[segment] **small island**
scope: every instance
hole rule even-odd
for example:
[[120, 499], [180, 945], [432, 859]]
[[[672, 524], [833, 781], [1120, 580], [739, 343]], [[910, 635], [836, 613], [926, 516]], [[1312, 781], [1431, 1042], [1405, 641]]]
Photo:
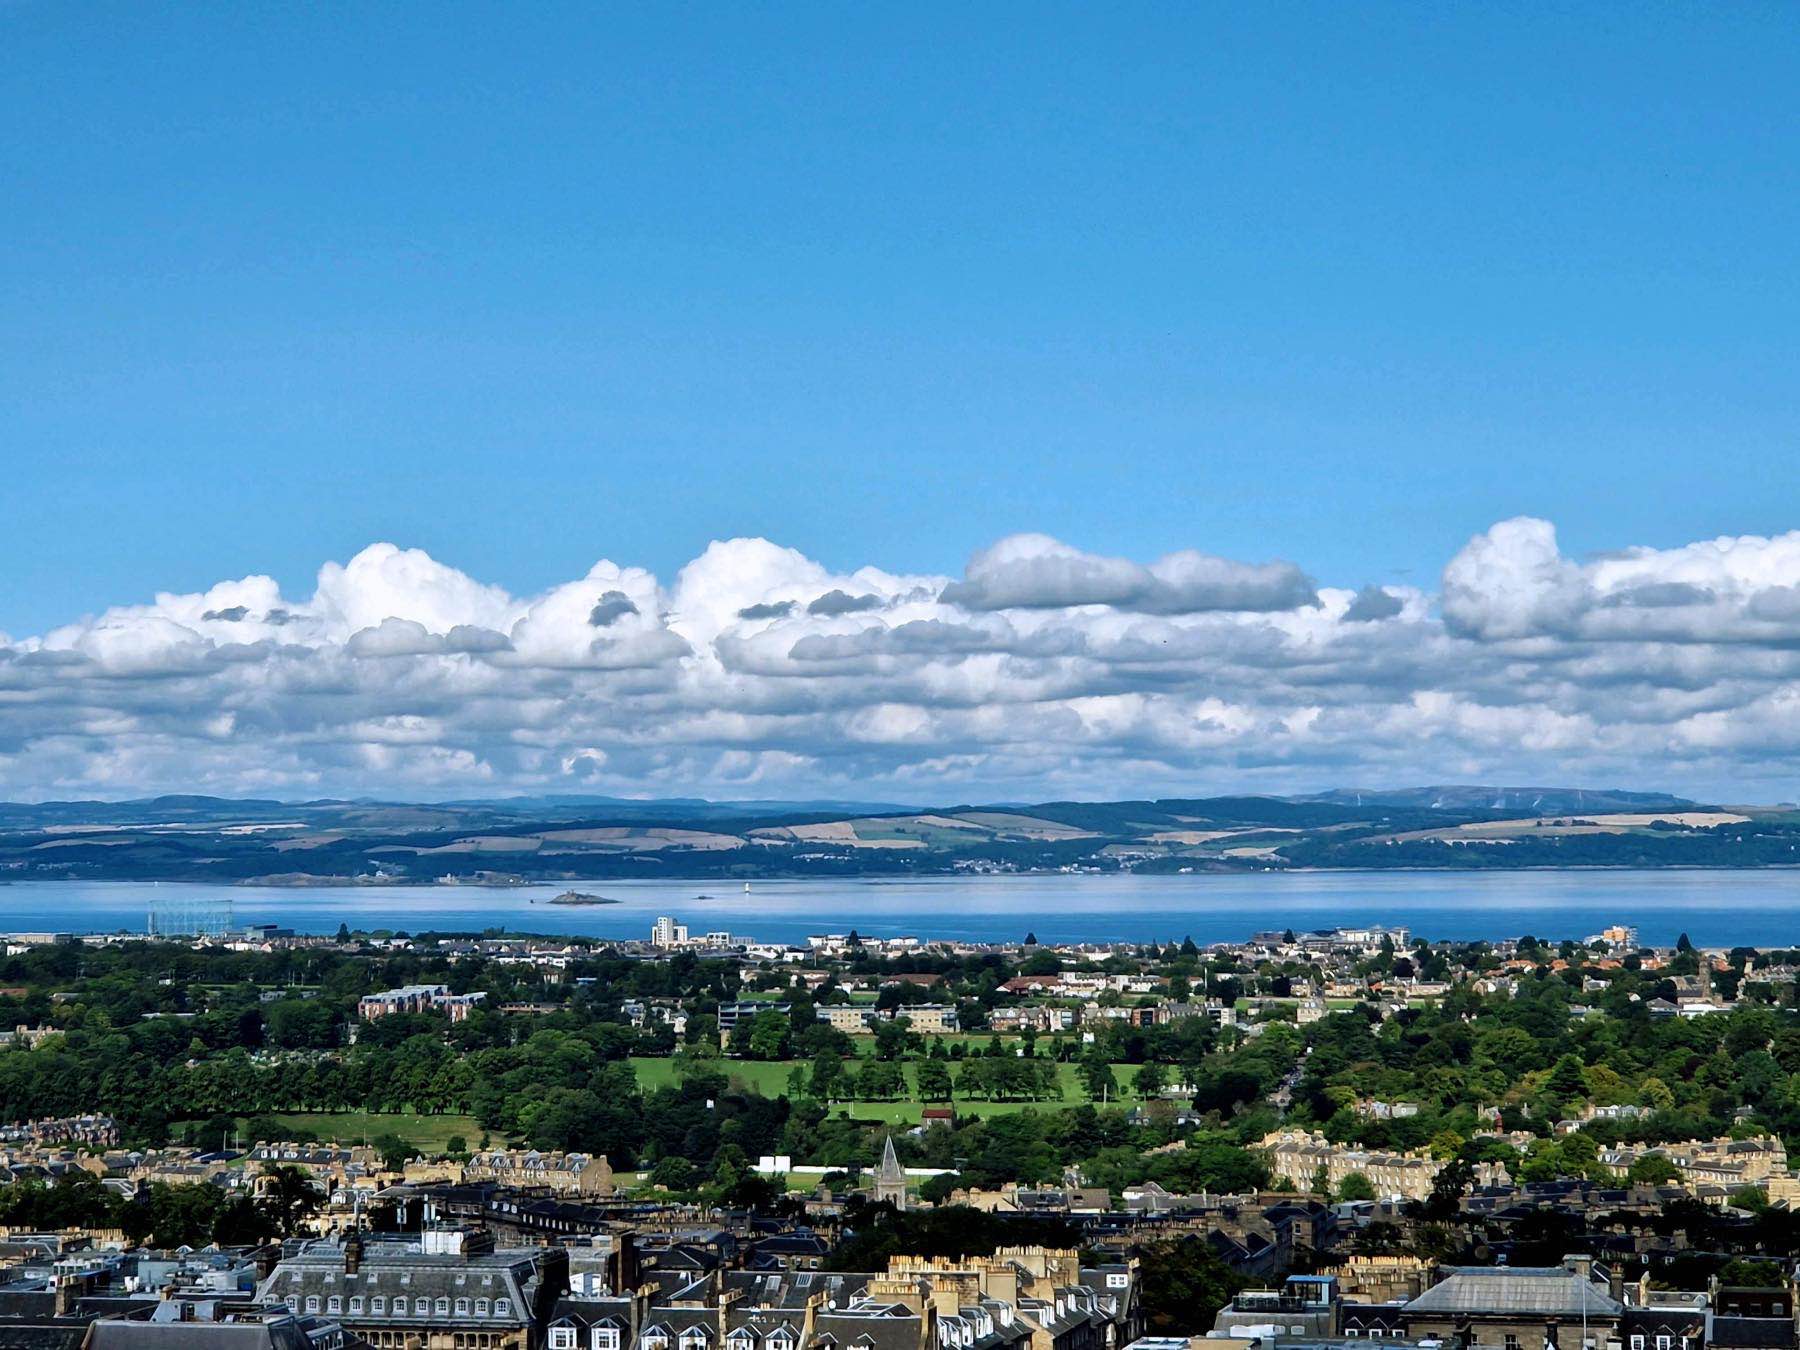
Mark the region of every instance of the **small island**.
[[621, 902], [614, 898], [578, 892], [572, 890], [561, 893], [546, 902], [553, 905], [583, 906], [617, 904]]

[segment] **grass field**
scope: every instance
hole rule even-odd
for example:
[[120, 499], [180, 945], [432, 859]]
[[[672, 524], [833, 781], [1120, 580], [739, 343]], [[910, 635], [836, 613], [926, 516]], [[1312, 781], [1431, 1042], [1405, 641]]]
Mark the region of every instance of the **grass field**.
[[[309, 1131], [321, 1140], [355, 1145], [384, 1134], [395, 1135], [424, 1152], [442, 1153], [449, 1137], [460, 1135], [470, 1149], [477, 1145], [483, 1134], [482, 1128], [473, 1117], [464, 1115], [422, 1115], [406, 1113], [334, 1112], [330, 1113], [272, 1113], [274, 1118], [290, 1129]], [[492, 1142], [503, 1142], [496, 1137]]]
[[[959, 1097], [951, 1103], [961, 1117], [982, 1117], [1012, 1113], [1026, 1109], [1050, 1110], [1065, 1109], [1088, 1101], [1082, 1089], [1076, 1063], [1058, 1064], [1058, 1075], [1063, 1094], [1062, 1099], [1041, 1102], [965, 1100]], [[765, 1062], [742, 1060], [724, 1061], [727, 1076], [752, 1086], [768, 1097], [786, 1093], [790, 1070], [802, 1061]], [[915, 1097], [897, 1102], [834, 1102], [832, 1113], [848, 1111], [852, 1118], [897, 1123], [917, 1124], [924, 1104]], [[667, 1058], [634, 1058], [630, 1060], [641, 1085], [648, 1090], [674, 1082], [674, 1061]], [[1114, 1064], [1114, 1073], [1122, 1088], [1128, 1088], [1135, 1078], [1138, 1065]], [[906, 1065], [909, 1086], [916, 1091], [916, 1064]]]

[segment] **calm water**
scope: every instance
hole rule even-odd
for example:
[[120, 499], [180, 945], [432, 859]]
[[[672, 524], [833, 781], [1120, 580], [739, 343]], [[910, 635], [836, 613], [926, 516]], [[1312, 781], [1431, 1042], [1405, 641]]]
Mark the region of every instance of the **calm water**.
[[1016, 941], [1032, 931], [1043, 941], [1237, 939], [1259, 929], [1375, 923], [1403, 924], [1430, 938], [1583, 937], [1613, 923], [1634, 924], [1646, 942], [1669, 944], [1682, 931], [1704, 945], [1800, 946], [1800, 871], [1645, 871], [1473, 873], [1277, 873], [1171, 876], [1024, 876], [882, 880], [756, 882], [746, 895], [741, 883], [667, 880], [581, 884], [578, 889], [622, 902], [598, 907], [547, 906], [564, 885], [498, 889], [441, 886], [301, 889], [114, 882], [21, 882], [0, 886], [0, 931], [143, 931], [151, 905], [188, 897], [230, 897], [238, 922], [272, 922], [306, 932], [332, 932], [338, 927], [473, 931], [488, 928], [615, 937], [646, 937], [656, 915], [671, 914], [697, 932], [721, 930], [765, 940], [791, 941], [824, 931]]

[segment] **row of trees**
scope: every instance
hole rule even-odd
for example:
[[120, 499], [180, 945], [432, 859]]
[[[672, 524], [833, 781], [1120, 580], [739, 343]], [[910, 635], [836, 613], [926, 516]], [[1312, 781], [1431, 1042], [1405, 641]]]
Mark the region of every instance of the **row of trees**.
[[70, 1227], [119, 1228], [132, 1243], [169, 1247], [215, 1242], [231, 1245], [252, 1245], [292, 1236], [320, 1206], [323, 1197], [310, 1177], [294, 1167], [270, 1167], [257, 1177], [254, 1193], [233, 1193], [209, 1184], [171, 1185], [156, 1183], [126, 1197], [105, 1188], [97, 1175], [78, 1168], [68, 1169], [53, 1186], [36, 1179], [25, 1179], [0, 1191], [0, 1225], [46, 1232]]

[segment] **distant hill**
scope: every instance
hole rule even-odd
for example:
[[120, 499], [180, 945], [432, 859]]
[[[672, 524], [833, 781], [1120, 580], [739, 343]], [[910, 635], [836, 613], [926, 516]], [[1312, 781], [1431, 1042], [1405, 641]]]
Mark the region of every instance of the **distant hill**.
[[1455, 811], [1482, 809], [1520, 813], [1683, 811], [1699, 809], [1699, 803], [1661, 793], [1647, 793], [1608, 789], [1587, 789], [1444, 785], [1393, 789], [1333, 789], [1302, 800], [1337, 803], [1355, 807], [1398, 806]]
[[1306, 868], [1462, 868], [1800, 865], [1800, 812], [1788, 807], [1718, 809], [1667, 794], [1568, 788], [1460, 786], [1332, 790], [1303, 797], [1246, 796], [956, 805], [932, 808], [841, 802], [713, 802], [700, 799], [626, 800], [577, 796], [431, 802], [326, 799], [300, 802], [191, 796], [0, 805], [0, 878], [144, 879], [289, 884], [513, 880], [562, 883], [632, 877], [895, 876], [1049, 870], [1168, 872]]

